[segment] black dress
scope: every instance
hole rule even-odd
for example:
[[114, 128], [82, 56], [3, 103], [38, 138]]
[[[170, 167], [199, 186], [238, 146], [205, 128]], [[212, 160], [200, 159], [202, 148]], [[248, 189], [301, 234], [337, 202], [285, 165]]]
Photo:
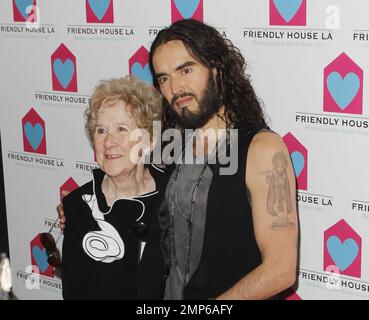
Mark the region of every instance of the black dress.
[[[63, 204], [66, 220], [62, 253], [62, 275], [63, 299], [162, 299], [164, 287], [164, 267], [160, 244], [160, 228], [158, 223], [157, 208], [159, 197], [160, 183], [164, 176], [163, 171], [154, 166], [149, 166], [150, 172], [156, 182], [157, 190], [147, 194], [127, 199], [123, 198], [116, 201], [109, 208], [101, 189], [101, 185], [105, 174], [99, 169], [93, 170], [93, 180], [75, 190], [63, 199]], [[148, 231], [138, 233], [137, 223], [142, 227], [148, 226]]]

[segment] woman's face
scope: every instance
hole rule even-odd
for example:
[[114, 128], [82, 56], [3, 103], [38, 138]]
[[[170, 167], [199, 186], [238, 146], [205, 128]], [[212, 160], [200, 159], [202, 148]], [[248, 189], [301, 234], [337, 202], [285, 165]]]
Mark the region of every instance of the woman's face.
[[137, 123], [131, 114], [125, 102], [121, 100], [112, 105], [100, 107], [97, 112], [96, 123], [93, 138], [93, 143], [98, 165], [109, 177], [120, 177], [131, 171], [137, 165], [131, 159], [131, 150], [138, 141], [130, 141], [130, 135], [133, 130], [138, 129]]

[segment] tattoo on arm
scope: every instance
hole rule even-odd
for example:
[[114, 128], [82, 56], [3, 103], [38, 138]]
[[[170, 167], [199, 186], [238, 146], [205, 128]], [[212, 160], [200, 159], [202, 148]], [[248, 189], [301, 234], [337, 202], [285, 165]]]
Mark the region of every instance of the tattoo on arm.
[[290, 184], [288, 179], [287, 170], [288, 161], [286, 155], [281, 151], [273, 155], [272, 161], [273, 169], [265, 172], [266, 174], [266, 181], [268, 185], [267, 203], [266, 204], [268, 213], [275, 218], [274, 222], [271, 224], [272, 229], [277, 229], [286, 228], [294, 225], [289, 219], [289, 214], [292, 210], [292, 204], [290, 188]]

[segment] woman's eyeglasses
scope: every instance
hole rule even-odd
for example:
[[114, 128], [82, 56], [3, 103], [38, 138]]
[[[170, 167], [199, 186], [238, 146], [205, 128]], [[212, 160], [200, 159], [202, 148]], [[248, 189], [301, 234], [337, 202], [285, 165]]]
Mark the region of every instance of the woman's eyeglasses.
[[51, 233], [52, 229], [54, 228], [55, 224], [58, 220], [59, 219], [56, 219], [48, 233], [41, 233], [39, 234], [41, 243], [44, 247], [46, 249], [47, 257], [47, 262], [52, 266], [56, 268], [60, 267], [61, 265], [61, 259], [60, 254], [56, 246], [57, 243], [62, 233], [60, 233], [56, 241]]

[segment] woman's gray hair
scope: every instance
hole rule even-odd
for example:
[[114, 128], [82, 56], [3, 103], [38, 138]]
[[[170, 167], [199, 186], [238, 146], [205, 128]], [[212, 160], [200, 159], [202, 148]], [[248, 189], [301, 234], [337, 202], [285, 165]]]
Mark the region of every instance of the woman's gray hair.
[[150, 134], [150, 138], [153, 139], [153, 121], [160, 121], [162, 109], [162, 97], [156, 89], [137, 79], [131, 76], [128, 76], [120, 78], [115, 78], [108, 80], [102, 80], [95, 88], [88, 107], [85, 112], [85, 116], [86, 122], [85, 126], [86, 132], [91, 144], [93, 144], [93, 138], [98, 110], [103, 106], [110, 106], [115, 104], [121, 100], [126, 103], [139, 128], [147, 129]]

